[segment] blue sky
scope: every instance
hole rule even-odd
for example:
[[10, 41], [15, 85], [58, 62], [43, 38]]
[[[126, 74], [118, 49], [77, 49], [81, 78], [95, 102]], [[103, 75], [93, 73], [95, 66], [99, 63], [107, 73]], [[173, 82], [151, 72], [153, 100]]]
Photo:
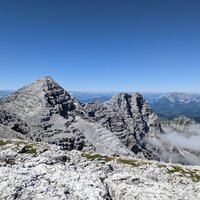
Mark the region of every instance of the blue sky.
[[98, 0], [4, 0], [0, 0], [0, 89], [16, 89], [39, 78], [47, 75], [51, 76], [67, 90], [84, 91], [129, 91], [152, 92], [167, 92], [171, 91], [190, 92], [200, 92], [200, 0]]

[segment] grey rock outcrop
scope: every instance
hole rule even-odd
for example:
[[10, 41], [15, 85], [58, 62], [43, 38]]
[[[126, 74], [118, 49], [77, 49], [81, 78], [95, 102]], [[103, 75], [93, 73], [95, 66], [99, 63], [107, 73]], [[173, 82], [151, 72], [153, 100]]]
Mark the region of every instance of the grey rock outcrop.
[[112, 98], [111, 100], [103, 104], [99, 102], [95, 101], [85, 104], [84, 108], [85, 112], [91, 121], [99, 123], [104, 127], [115, 134], [122, 142], [126, 147], [136, 154], [150, 158], [150, 157], [159, 159], [158, 153], [156, 149], [152, 146], [143, 142], [143, 139], [147, 137], [156, 137], [156, 135], [163, 132], [160, 125], [160, 121], [155, 113], [151, 109], [142, 96], [138, 93], [134, 93], [131, 95], [124, 93], [120, 93]]
[[59, 143], [65, 149], [77, 149], [82, 150], [84, 143], [83, 136], [80, 132], [76, 131], [70, 126], [74, 119], [77, 100], [73, 98], [50, 77], [45, 77], [37, 81], [18, 90], [10, 96], [0, 103], [0, 123], [7, 126], [31, 139], [37, 141], [43, 141], [53, 143]]
[[11, 129], [6, 126], [5, 126], [1, 124], [0, 125], [0, 139], [26, 139], [26, 137], [22, 134]]

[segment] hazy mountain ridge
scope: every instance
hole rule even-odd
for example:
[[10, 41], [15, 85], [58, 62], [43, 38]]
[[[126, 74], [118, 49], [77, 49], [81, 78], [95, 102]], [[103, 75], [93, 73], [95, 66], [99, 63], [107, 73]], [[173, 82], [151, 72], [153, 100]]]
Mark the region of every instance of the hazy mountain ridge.
[[0, 100], [9, 95], [13, 92], [15, 91], [9, 90], [0, 90]]
[[152, 109], [157, 113], [167, 117], [173, 116], [185, 115], [191, 117], [200, 117], [200, 95], [196, 94], [175, 93], [170, 93], [163, 96], [153, 103], [151, 105]]

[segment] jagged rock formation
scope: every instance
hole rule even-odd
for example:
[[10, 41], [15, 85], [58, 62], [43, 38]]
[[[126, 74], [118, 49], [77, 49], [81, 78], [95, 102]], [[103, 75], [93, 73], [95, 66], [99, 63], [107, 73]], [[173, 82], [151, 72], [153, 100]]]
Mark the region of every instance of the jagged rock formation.
[[[53, 80], [49, 77], [46, 77], [35, 82], [20, 89], [4, 100], [0, 105], [0, 123], [3, 124], [33, 140], [40, 141], [60, 143], [60, 145], [67, 149], [83, 149], [83, 135], [73, 130], [73, 127], [68, 128], [74, 119], [75, 112], [77, 101], [74, 99], [62, 88]], [[70, 134], [74, 131], [76, 134]]]
[[[0, 199], [54, 199], [92, 200], [96, 199], [115, 200], [130, 200], [134, 199], [145, 200], [166, 200], [171, 199], [196, 200], [200, 199], [200, 168], [196, 167], [167, 164], [133, 158], [133, 156], [170, 162], [178, 162], [184, 164], [200, 164], [199, 153], [185, 150], [177, 147], [164, 139], [165, 135], [162, 129], [159, 118], [153, 112], [142, 96], [137, 93], [131, 94], [121, 93], [113, 97], [110, 101], [103, 103], [95, 101], [85, 104], [81, 104], [61, 87], [51, 77], [46, 77], [22, 88], [0, 102]], [[166, 121], [161, 124], [165, 131], [170, 129], [182, 133], [186, 130], [193, 130], [187, 127], [200, 127], [193, 121], [183, 116], [173, 121]], [[84, 152], [97, 152], [102, 154], [82, 153]], [[16, 138], [25, 140], [12, 140]]]
[[62, 149], [71, 150], [73, 149], [95, 151], [102, 153], [125, 155], [135, 155], [152, 159], [159, 159], [159, 154], [158, 149], [151, 145], [144, 142], [144, 138], [150, 137], [154, 137], [162, 131], [158, 117], [152, 111], [141, 95], [137, 93], [130, 95], [125, 93], [121, 93], [115, 96], [107, 103], [93, 102], [86, 104], [81, 104], [73, 97], [72, 97], [50, 77], [45, 77], [37, 81], [20, 89], [5, 99], [0, 104], [0, 124], [6, 126], [32, 140], [46, 142], [60, 145]]
[[160, 122], [156, 114], [152, 112], [149, 106], [145, 101], [143, 97], [138, 93], [134, 93], [131, 95], [124, 93], [120, 93], [112, 98], [111, 100], [103, 104], [99, 102], [94, 101], [85, 105], [84, 108], [85, 111], [89, 117], [93, 122], [97, 122], [108, 129], [110, 131], [114, 133], [122, 142], [125, 146], [136, 154], [143, 152], [142, 153], [147, 157], [155, 156], [155, 151], [148, 155], [146, 149], [150, 150], [148, 146], [142, 142], [145, 137], [155, 137], [157, 134], [162, 133], [162, 128], [161, 130]]
[[61, 151], [57, 146], [48, 144], [36, 143], [30, 143], [20, 140], [4, 141], [0, 140], [0, 198], [10, 200], [25, 200], [29, 199], [36, 200], [46, 199], [57, 200], [87, 200], [164, 200], [196, 200], [200, 199], [200, 168], [196, 167], [166, 164], [153, 161], [140, 160], [129, 157], [117, 157], [95, 154], [82, 153], [76, 150], [70, 151]]
[[[63, 149], [70, 150], [74, 149], [81, 150], [90, 150], [95, 151], [97, 150], [102, 153], [112, 153], [129, 155], [133, 153], [127, 149], [113, 133], [100, 126], [88, 122], [83, 119], [88, 117], [83, 115], [82, 105], [73, 97], [72, 97], [51, 78], [49, 77], [45, 77], [29, 85], [28, 85], [17, 91], [0, 103], [0, 124], [8, 127], [13, 130], [22, 134], [27, 138], [32, 140], [58, 144]], [[106, 143], [101, 141], [105, 139], [109, 141], [114, 141], [112, 146], [110, 142]]]
[[[138, 157], [157, 160], [163, 160], [169, 162], [179, 162], [185, 164], [190, 164], [184, 157], [182, 151], [174, 146], [167, 143], [163, 144], [159, 139], [163, 133], [159, 119], [149, 106], [141, 95], [137, 93], [129, 94], [121, 93], [113, 97], [110, 101], [103, 103], [95, 101], [85, 104], [81, 104], [61, 87], [50, 77], [45, 77], [37, 81], [20, 89], [0, 102], [0, 138], [24, 138], [39, 142], [40, 141], [59, 145], [62, 150], [74, 150], [72, 149], [108, 154], [137, 156]], [[180, 118], [174, 122], [166, 122], [162, 124], [164, 130], [168, 127], [173, 127], [173, 124], [180, 129], [183, 124], [186, 128], [187, 123]], [[199, 152], [193, 155], [199, 156]]]

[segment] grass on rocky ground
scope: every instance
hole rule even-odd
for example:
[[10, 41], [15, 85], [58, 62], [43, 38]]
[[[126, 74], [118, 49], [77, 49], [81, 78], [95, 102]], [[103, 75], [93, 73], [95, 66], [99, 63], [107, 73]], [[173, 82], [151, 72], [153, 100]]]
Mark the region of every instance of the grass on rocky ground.
[[25, 145], [24, 146], [19, 153], [35, 154], [37, 153], [36, 149], [33, 144], [29, 144], [25, 141], [19, 141], [21, 140], [17, 141], [5, 140], [0, 140], [0, 146], [4, 146], [8, 144], [13, 144], [17, 146], [21, 145]]
[[140, 166], [141, 164], [138, 160], [130, 159], [124, 159], [112, 156], [108, 156], [99, 154], [83, 153], [82, 156], [86, 158], [88, 160], [102, 160], [108, 162], [114, 160], [115, 160], [119, 163], [125, 164], [135, 167]]
[[164, 164], [159, 164], [158, 167], [161, 168], [165, 168], [167, 169], [167, 173], [172, 174], [177, 173], [178, 176], [179, 174], [179, 176], [188, 178], [192, 179], [193, 182], [200, 182], [200, 171], [198, 170], [185, 169], [182, 167], [178, 165], [170, 165], [170, 169], [166, 168], [169, 166]]
[[20, 152], [21, 153], [32, 154], [36, 154], [37, 153], [36, 148], [31, 144], [27, 144], [29, 145], [25, 145]]
[[168, 170], [168, 173], [171, 174], [176, 173], [180, 173], [181, 176], [185, 177], [190, 178], [195, 182], [199, 182], [200, 180], [200, 176], [198, 171], [194, 170], [191, 170], [187, 169], [189, 170], [184, 169], [180, 166], [172, 166], [173, 169]]
[[[137, 159], [126, 159], [112, 156], [108, 156], [94, 153], [88, 153], [84, 152], [83, 154], [82, 152], [82, 156], [88, 160], [102, 160], [108, 162], [114, 160], [120, 163], [129, 165], [133, 167], [137, 167], [142, 165], [145, 164], [149, 164], [151, 163], [147, 162]], [[185, 169], [178, 165], [171, 165], [162, 163], [157, 165], [158, 168], [166, 168], [168, 174], [172, 174], [176, 173], [180, 174], [180, 176], [184, 177], [189, 178], [194, 182], [200, 182], [200, 171], [198, 170]], [[169, 169], [167, 168], [170, 167]]]
[[142, 163], [136, 160], [132, 159], [124, 159], [121, 158], [117, 159], [117, 162], [124, 164], [130, 165], [134, 167], [137, 167], [142, 165]]
[[0, 140], [0, 146], [5, 146], [3, 145], [11, 144], [13, 142], [9, 140]]
[[108, 162], [114, 160], [114, 157], [110, 156], [108, 156], [97, 154], [83, 153], [82, 156], [86, 158], [88, 160], [102, 160]]

